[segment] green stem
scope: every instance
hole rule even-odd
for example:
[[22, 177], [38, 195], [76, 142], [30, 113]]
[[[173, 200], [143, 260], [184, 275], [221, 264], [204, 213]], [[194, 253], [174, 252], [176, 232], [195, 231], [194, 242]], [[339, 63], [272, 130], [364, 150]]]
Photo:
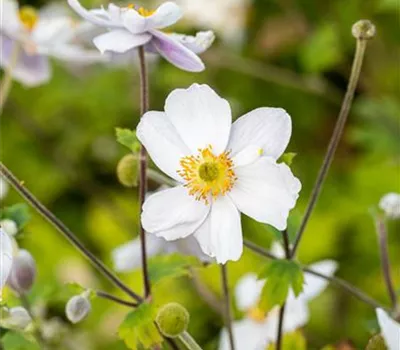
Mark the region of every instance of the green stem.
[[235, 345], [233, 332], [232, 325], [232, 316], [230, 296], [228, 283], [227, 264], [222, 264], [221, 267], [222, 284], [224, 300], [224, 312], [225, 322], [227, 329], [229, 338], [230, 348], [231, 350], [235, 350]]
[[184, 332], [178, 336], [178, 339], [185, 345], [188, 350], [202, 350], [202, 349], [197, 343], [191, 335], [186, 331]]
[[139, 305], [136, 303], [132, 302], [121, 299], [115, 296], [103, 291], [95, 291], [95, 292], [98, 297], [112, 301], [121, 305], [127, 306], [133, 308], [137, 307]]
[[37, 341], [41, 348], [41, 349], [45, 350], [48, 349], [46, 342], [44, 338], [38, 321], [32, 311], [32, 308], [30, 303], [26, 295], [22, 293], [19, 297], [24, 308], [25, 308], [29, 315], [32, 320], [33, 326], [34, 328], [33, 333]]
[[20, 47], [16, 42], [14, 42], [12, 51], [11, 56], [10, 63], [8, 67], [4, 69], [4, 75], [2, 80], [0, 84], [0, 116], [1, 116], [3, 112], [4, 106], [8, 98], [12, 85], [13, 78], [12, 74], [14, 69], [17, 64], [21, 48]]

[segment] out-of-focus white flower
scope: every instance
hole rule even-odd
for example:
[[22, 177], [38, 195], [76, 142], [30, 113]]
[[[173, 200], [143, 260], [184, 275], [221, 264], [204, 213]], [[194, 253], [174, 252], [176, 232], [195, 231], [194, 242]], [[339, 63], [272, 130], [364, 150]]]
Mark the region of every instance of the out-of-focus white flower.
[[91, 310], [91, 304], [89, 300], [89, 292], [85, 292], [75, 296], [70, 299], [69, 300], [66, 305], [66, 309], [65, 309], [68, 320], [75, 324], [81, 321], [87, 317]]
[[384, 196], [381, 199], [379, 203], [379, 207], [384, 211], [387, 217], [392, 219], [396, 219], [400, 218], [400, 194], [398, 193], [389, 193]]
[[13, 245], [11, 240], [7, 233], [0, 227], [0, 292], [5, 284], [11, 271], [13, 258]]
[[[235, 295], [238, 309], [246, 313], [245, 319], [235, 321], [232, 323], [236, 348], [237, 350], [262, 350], [266, 348], [268, 344], [276, 342], [277, 330], [279, 319], [279, 308], [275, 307], [267, 314], [258, 308], [259, 300], [265, 281], [257, 280], [256, 274], [247, 274], [240, 279], [237, 284], [235, 290]], [[322, 293], [329, 283], [325, 280], [310, 274], [304, 273], [305, 282], [303, 291], [297, 298], [291, 290], [286, 301], [286, 311], [283, 326], [283, 333], [290, 333], [303, 326], [308, 322], [310, 316], [309, 313], [308, 303]], [[337, 268], [337, 262], [329, 260], [325, 260], [309, 266], [314, 270], [328, 276], [332, 276]], [[227, 350], [230, 348], [227, 330], [223, 329], [221, 334], [219, 350]], [[281, 247], [274, 245], [273, 250], [280, 255], [284, 253]]]
[[384, 310], [380, 309], [376, 309], [377, 318], [381, 329], [381, 333], [389, 350], [400, 350], [400, 324], [392, 319]]
[[26, 328], [32, 321], [31, 317], [26, 309], [20, 306], [15, 307], [11, 308], [8, 310], [8, 314], [5, 318], [1, 318], [0, 325], [6, 328], [16, 329], [20, 329], [22, 330]]
[[267, 223], [281, 230], [286, 228], [289, 212], [295, 206], [301, 186], [300, 182], [292, 173], [288, 165], [276, 162], [288, 145], [291, 134], [291, 118], [282, 108], [258, 108], [241, 117], [232, 124], [232, 116], [229, 103], [214, 92], [209, 86], [194, 84], [187, 89], [176, 89], [168, 97], [165, 104], [165, 112], [149, 111], [142, 117], [137, 129], [137, 137], [145, 147], [155, 164], [165, 173], [179, 183], [176, 187], [164, 190], [149, 196], [144, 203], [141, 220], [146, 231], [159, 237], [172, 241], [194, 235], [204, 253], [216, 259], [218, 263], [224, 263], [229, 260], [239, 260], [243, 251], [243, 241], [241, 225], [241, 212], [260, 222]]
[[13, 236], [17, 234], [18, 232], [18, 227], [14, 220], [9, 219], [5, 219], [0, 221], [0, 226], [9, 236]]
[[185, 12], [185, 17], [190, 24], [195, 26], [209, 28], [213, 30], [225, 41], [232, 44], [239, 45], [243, 42], [245, 35], [247, 15], [251, 4], [251, 0], [177, 0], [178, 4], [182, 6], [183, 11]]
[[14, 291], [23, 294], [29, 292], [32, 287], [35, 280], [36, 274], [36, 264], [34, 259], [28, 251], [24, 249], [20, 249], [16, 255], [14, 255], [13, 260], [12, 268], [9, 276], [8, 283]]
[[33, 8], [25, 6], [19, 9], [16, 0], [2, 0], [2, 19], [0, 23], [0, 37], [2, 58], [0, 64], [3, 68], [11, 71], [13, 78], [26, 86], [36, 86], [47, 82], [51, 76], [51, 68], [47, 57], [52, 57], [70, 63], [86, 64], [98, 61], [104, 61], [105, 57], [92, 50], [86, 50], [74, 42], [76, 35], [82, 28], [81, 24], [65, 16], [57, 16], [52, 17], [47, 14], [43, 16]]
[[[8, 184], [0, 175], [0, 200], [3, 200], [6, 196], [8, 192], [9, 188]], [[1, 40], [1, 36], [0, 38]]]
[[[176, 36], [166, 33], [161, 30], [177, 22], [182, 16], [182, 12], [178, 5], [172, 2], [166, 2], [161, 5], [154, 11], [150, 11], [142, 7], [129, 6], [127, 7], [119, 7], [111, 3], [107, 8], [94, 9], [89, 11], [83, 8], [78, 0], [67, 0], [71, 7], [81, 16], [88, 21], [101, 27], [108, 29], [107, 33], [96, 36], [93, 40], [94, 45], [102, 52], [111, 52], [121, 54], [129, 53], [141, 46], [145, 47], [146, 51], [159, 54], [172, 64], [184, 70], [196, 72], [204, 70], [204, 64], [196, 54], [204, 51], [211, 45], [214, 39], [214, 35], [209, 32], [201, 34], [199, 32], [195, 37], [185, 36]], [[190, 41], [190, 46], [185, 44]]]

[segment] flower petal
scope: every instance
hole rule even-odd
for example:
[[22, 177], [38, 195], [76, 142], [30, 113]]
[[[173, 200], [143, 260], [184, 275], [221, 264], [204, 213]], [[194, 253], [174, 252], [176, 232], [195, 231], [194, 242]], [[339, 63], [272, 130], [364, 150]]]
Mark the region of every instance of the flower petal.
[[277, 164], [272, 158], [262, 157], [258, 160], [250, 165], [235, 168], [235, 172], [237, 179], [232, 189], [229, 194], [237, 207], [240, 211], [260, 222], [269, 224], [280, 230], [286, 229], [287, 224], [287, 220], [289, 212], [295, 205], [301, 186], [299, 181], [285, 164]]
[[201, 261], [205, 263], [211, 263], [215, 260], [204, 253], [201, 248], [198, 242], [193, 235], [192, 235], [185, 238], [177, 240], [173, 242], [169, 242], [170, 244], [174, 243], [174, 249], [173, 251], [170, 247], [166, 247], [168, 252], [174, 251], [178, 251], [186, 255], [194, 256], [196, 257]]
[[234, 167], [243, 166], [253, 163], [262, 156], [263, 152], [263, 149], [258, 146], [254, 145], [247, 145], [243, 150], [239, 151], [236, 155], [232, 157], [232, 162], [233, 160]]
[[272, 245], [270, 250], [272, 254], [281, 259], [285, 258], [285, 252], [283, 246], [279, 243], [275, 241]]
[[150, 16], [146, 18], [146, 30], [155, 29], [161, 29], [171, 25], [177, 22], [181, 18], [183, 13], [181, 9], [178, 5], [173, 2], [165, 2], [157, 8], [157, 10]]
[[169, 241], [185, 237], [191, 234], [202, 224], [209, 212], [209, 206], [189, 195], [187, 189], [183, 186], [178, 186], [173, 188], [157, 192], [150, 196], [145, 202], [143, 206], [142, 218], [141, 218], [144, 229], [150, 233], [154, 233], [157, 237], [162, 237]]
[[211, 46], [215, 39], [215, 35], [213, 31], [209, 30], [210, 31], [203, 31], [197, 32], [195, 36], [179, 34], [177, 33], [172, 33], [168, 35], [178, 41], [190, 50], [196, 54], [200, 54], [204, 52]]
[[182, 139], [192, 152], [197, 154], [199, 148], [204, 148], [211, 144], [214, 154], [219, 154], [225, 151], [228, 142], [231, 124], [231, 110], [228, 102], [220, 97], [207, 85], [202, 85], [194, 84], [187, 89], [175, 89], [168, 97], [165, 104], [165, 112], [178, 132]]
[[380, 309], [376, 309], [376, 312], [382, 335], [389, 350], [400, 350], [400, 324], [390, 318], [388, 314], [384, 310]]
[[168, 36], [168, 35], [156, 30], [152, 30], [151, 33], [154, 37], [152, 42], [153, 46], [157, 50], [159, 54], [172, 64], [181, 69], [192, 72], [199, 72], [204, 70], [205, 68], [204, 64], [198, 56], [179, 42]]
[[149, 111], [141, 119], [136, 131], [138, 139], [145, 147], [154, 163], [165, 173], [174, 179], [181, 182], [182, 178], [177, 174], [177, 170], [180, 169], [180, 159], [190, 153], [190, 151], [184, 143], [174, 127], [165, 113], [161, 112]]
[[121, 19], [124, 26], [127, 30], [134, 34], [140, 34], [146, 32], [146, 18], [140, 15], [136, 10], [132, 9], [124, 9], [121, 13]]
[[254, 144], [264, 149], [264, 155], [269, 156], [277, 160], [286, 148], [289, 142], [291, 134], [291, 120], [286, 111], [280, 108], [258, 108], [248, 113], [240, 118], [232, 125], [232, 129], [228, 147], [234, 155], [245, 148], [248, 144]]
[[12, 260], [13, 250], [12, 243], [9, 237], [5, 231], [0, 228], [0, 290], [3, 288], [11, 271], [12, 265]]
[[[308, 301], [309, 301], [319, 296], [328, 285], [329, 283], [328, 281], [317, 276], [305, 272], [304, 277], [305, 281], [304, 282], [304, 289], [300, 297]], [[335, 261], [331, 260], [325, 260], [308, 266], [315, 271], [330, 277], [334, 275], [334, 274], [337, 269], [338, 265]]]
[[145, 44], [151, 39], [151, 35], [146, 33], [134, 35], [126, 30], [122, 29], [116, 29], [96, 37], [93, 40], [94, 45], [98, 48], [101, 53], [108, 51], [120, 53], [124, 53], [129, 50], [134, 48]]
[[257, 279], [257, 274], [249, 273], [240, 278], [236, 285], [235, 290], [235, 297], [237, 306], [239, 310], [243, 311], [247, 311], [254, 307], [258, 304], [262, 289], [265, 283], [265, 281]]
[[240, 214], [239, 212], [231, 200], [226, 196], [222, 197], [218, 197], [212, 204], [210, 213], [208, 217], [198, 230], [195, 232], [195, 236], [199, 243], [204, 253], [211, 257], [215, 257], [218, 263], [223, 264], [229, 260], [236, 261], [241, 257], [243, 249], [243, 241]]
[[18, 13], [18, 2], [11, 0], [1, 0], [1, 13], [0, 28], [1, 32], [5, 32], [9, 35], [12, 35], [19, 30], [21, 26], [21, 22]]

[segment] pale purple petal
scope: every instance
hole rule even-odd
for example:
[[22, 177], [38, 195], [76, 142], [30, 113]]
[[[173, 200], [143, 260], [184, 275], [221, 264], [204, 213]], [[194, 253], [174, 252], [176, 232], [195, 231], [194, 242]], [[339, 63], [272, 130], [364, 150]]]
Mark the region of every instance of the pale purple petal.
[[173, 33], [169, 34], [169, 36], [178, 41], [183, 45], [196, 54], [200, 54], [204, 52], [211, 46], [215, 39], [215, 35], [213, 31], [203, 31], [197, 32], [195, 36]]
[[165, 2], [157, 8], [157, 10], [150, 16], [146, 18], [146, 30], [155, 29], [161, 29], [171, 25], [177, 22], [182, 16], [182, 11], [178, 5], [172, 2]]

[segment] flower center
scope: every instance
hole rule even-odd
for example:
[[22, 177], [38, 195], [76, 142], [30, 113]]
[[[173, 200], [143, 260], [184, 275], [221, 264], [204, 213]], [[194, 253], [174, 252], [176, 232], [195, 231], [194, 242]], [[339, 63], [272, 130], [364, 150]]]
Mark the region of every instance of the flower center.
[[230, 191], [236, 179], [233, 169], [233, 163], [229, 156], [229, 152], [225, 152], [217, 156], [213, 154], [211, 145], [203, 149], [199, 149], [198, 155], [194, 156], [188, 156], [181, 158], [180, 162], [181, 168], [178, 170], [178, 174], [186, 181], [185, 186], [189, 189], [189, 194], [195, 196], [197, 200], [204, 200], [207, 204], [210, 194], [214, 199], [217, 197]]
[[149, 10], [143, 7], [136, 6], [133, 4], [129, 4], [128, 7], [129, 9], [133, 9], [137, 12], [142, 16], [144, 17], [148, 17], [154, 14], [155, 10]]
[[266, 313], [264, 311], [257, 307], [252, 307], [248, 312], [248, 317], [256, 322], [260, 323], [264, 321], [266, 317]]
[[32, 31], [36, 24], [38, 19], [38, 16], [36, 10], [32, 7], [28, 6], [24, 6], [20, 8], [19, 13], [19, 17], [21, 21], [24, 26], [28, 31]]

